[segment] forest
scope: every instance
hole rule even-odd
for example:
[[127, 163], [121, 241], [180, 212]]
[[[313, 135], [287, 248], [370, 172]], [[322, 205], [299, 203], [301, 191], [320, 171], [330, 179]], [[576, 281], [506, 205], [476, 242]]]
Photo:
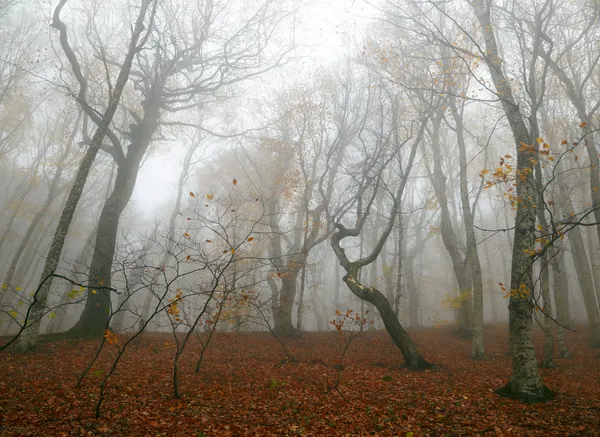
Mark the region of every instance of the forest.
[[521, 436], [600, 436], [600, 145], [600, 2], [596, 0], [34, 0], [0, 0], [0, 435], [5, 436]]

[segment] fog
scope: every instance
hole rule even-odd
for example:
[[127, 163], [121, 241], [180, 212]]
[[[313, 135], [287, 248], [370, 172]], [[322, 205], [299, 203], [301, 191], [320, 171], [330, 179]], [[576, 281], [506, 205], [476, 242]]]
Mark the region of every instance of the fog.
[[[94, 414], [100, 418], [106, 383], [130, 349], [158, 339], [176, 347], [171, 368], [174, 397], [180, 399], [186, 352], [201, 350], [196, 373], [213, 338], [269, 338], [291, 364], [297, 343], [325, 332], [345, 338], [334, 388], [341, 397], [342, 363], [355, 338], [383, 339], [409, 371], [445, 365], [428, 352], [436, 332], [457, 339], [473, 362], [494, 360], [497, 338], [506, 338], [508, 382], [498, 393], [524, 401], [544, 402], [554, 397], [539, 369], [561, 367], [561, 359], [581, 353], [569, 339], [600, 348], [600, 152], [596, 144], [600, 87], [600, 10], [595, 2], [574, 0], [515, 1], [241, 0], [66, 0], [54, 1], [0, 0], [0, 354], [27, 354], [66, 339], [98, 345], [97, 353], [87, 352], [77, 386], [97, 366], [104, 349], [116, 345], [118, 353], [103, 375]], [[326, 436], [305, 425], [305, 433]], [[422, 427], [423, 435], [443, 435]]]

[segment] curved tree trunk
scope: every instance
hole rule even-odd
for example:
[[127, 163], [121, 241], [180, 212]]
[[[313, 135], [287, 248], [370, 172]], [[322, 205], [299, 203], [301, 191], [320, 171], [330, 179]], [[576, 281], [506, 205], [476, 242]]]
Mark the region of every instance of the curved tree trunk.
[[379, 312], [387, 331], [396, 345], [400, 350], [404, 358], [407, 367], [412, 370], [428, 369], [432, 365], [424, 359], [418, 351], [414, 343], [406, 331], [399, 322], [390, 304], [385, 295], [375, 288], [371, 287], [367, 288], [354, 278], [353, 274], [349, 273], [342, 278], [350, 290], [359, 298], [372, 304]]

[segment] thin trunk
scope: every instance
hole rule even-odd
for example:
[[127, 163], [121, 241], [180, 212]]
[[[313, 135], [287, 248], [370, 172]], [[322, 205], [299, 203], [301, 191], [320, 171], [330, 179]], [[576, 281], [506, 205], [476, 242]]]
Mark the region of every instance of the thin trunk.
[[[301, 332], [302, 326], [303, 302], [304, 296], [306, 277], [306, 265], [307, 259], [305, 258], [304, 262], [301, 267], [300, 290], [297, 311], [296, 329]], [[304, 222], [306, 225], [306, 230], [303, 225], [303, 248], [306, 244], [308, 230], [309, 214], [307, 209], [305, 216]]]
[[414, 273], [414, 256], [407, 256], [405, 264], [406, 264], [406, 280], [407, 292], [409, 300], [409, 326], [412, 328], [419, 327], [419, 307], [420, 309], [419, 295], [416, 284]]
[[[539, 260], [540, 276], [540, 293], [544, 301], [543, 320], [542, 326], [544, 333], [544, 357], [542, 363], [542, 367], [549, 368], [554, 368], [554, 363], [553, 359], [554, 353], [554, 331], [553, 308], [550, 292], [549, 262], [548, 251], [544, 251]], [[539, 225], [543, 234], [547, 234], [551, 232], [545, 213], [546, 203], [544, 197], [544, 185], [542, 169], [539, 159], [539, 145], [537, 138], [539, 134], [537, 120], [530, 120], [532, 133], [532, 137], [536, 137], [535, 146], [538, 159], [534, 163], [535, 179], [535, 187], [537, 194], [536, 203], [536, 212]]]
[[446, 176], [442, 168], [442, 158], [440, 141], [441, 131], [440, 133], [441, 118], [433, 119], [433, 126], [431, 136], [431, 148], [434, 162], [432, 180], [436, 198], [441, 208], [440, 229], [443, 243], [451, 259], [453, 268], [459, 291], [459, 298], [461, 303], [462, 315], [460, 332], [466, 337], [471, 337], [474, 324], [473, 317], [473, 302], [471, 297], [472, 293], [471, 287], [472, 281], [468, 273], [470, 269], [466, 264], [459, 246], [458, 237], [454, 229], [449, 208], [449, 203], [447, 195]]
[[[28, 228], [17, 249], [14, 253], [13, 258], [5, 277], [4, 283], [11, 285], [17, 266], [22, 255], [37, 227], [42, 220], [46, 215], [51, 206], [60, 193], [60, 186], [64, 168], [63, 164], [70, 154], [74, 141], [80, 126], [81, 116], [81, 112], [79, 112], [72, 131], [68, 139], [63, 152], [59, 158], [59, 163], [50, 183], [46, 200], [42, 207], [38, 211], [33, 218]], [[13, 284], [16, 286], [21, 284]]]
[[334, 274], [334, 303], [336, 314], [335, 319], [338, 323], [340, 319], [336, 311], [345, 312], [340, 307], [340, 275], [340, 263], [335, 258], [334, 263], [335, 263]]
[[398, 242], [399, 246], [397, 252], [396, 290], [394, 298], [394, 311], [398, 318], [400, 315], [400, 300], [402, 296], [402, 278], [404, 266], [403, 264], [404, 258], [406, 251], [406, 239], [404, 238], [404, 234], [403, 221], [400, 213], [398, 216]]
[[467, 166], [466, 147], [464, 138], [463, 115], [463, 108], [459, 109], [456, 104], [456, 99], [452, 94], [449, 99], [452, 112], [456, 125], [456, 133], [459, 152], [460, 174], [459, 173], [460, 185], [460, 193], [463, 217], [466, 234], [466, 241], [467, 249], [466, 260], [470, 267], [471, 277], [471, 281], [473, 285], [473, 315], [472, 338], [472, 358], [475, 360], [486, 360], [484, 348], [483, 331], [483, 283], [481, 267], [474, 226], [474, 219], [469, 198], [469, 194], [467, 174]]
[[570, 354], [566, 346], [564, 335], [564, 326], [568, 326], [568, 314], [565, 318], [564, 306], [565, 308], [565, 299], [568, 295], [568, 282], [561, 270], [561, 262], [559, 258], [563, 258], [563, 253], [557, 248], [553, 248], [550, 258], [550, 263], [553, 275], [553, 288], [556, 311], [556, 318], [559, 325], [557, 331], [557, 336], [559, 352], [558, 356], [561, 358], [570, 358]]
[[[594, 290], [593, 276], [590, 267], [580, 227], [576, 226], [568, 232], [569, 241], [577, 275], [587, 314], [589, 323], [592, 330], [589, 345], [592, 347], [600, 347], [600, 313], [596, 301]], [[573, 208], [571, 199], [567, 189], [560, 181], [558, 185], [560, 189], [563, 200], [562, 204], [563, 216], [570, 217], [573, 212]]]

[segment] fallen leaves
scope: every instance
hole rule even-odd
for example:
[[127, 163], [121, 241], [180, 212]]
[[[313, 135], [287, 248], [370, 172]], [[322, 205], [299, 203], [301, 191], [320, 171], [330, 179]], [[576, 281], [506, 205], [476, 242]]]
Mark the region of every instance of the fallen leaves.
[[[280, 345], [267, 333], [216, 333], [207, 351], [199, 374], [192, 373], [200, 342], [195, 339], [181, 358], [181, 400], [172, 399], [172, 363], [175, 346], [171, 335], [146, 333], [140, 345], [127, 350], [115, 373], [108, 382], [103, 417], [96, 419], [92, 416], [100, 382], [109, 368], [115, 353], [114, 347], [106, 350], [81, 388], [75, 388], [75, 380], [92, 356], [97, 342], [89, 340], [65, 340], [41, 344], [34, 354], [0, 354], [0, 426], [5, 436], [67, 435], [104, 436], [191, 436], [262, 435], [348, 436], [370, 435], [411, 437], [488, 435], [505, 436], [538, 436], [593, 435], [600, 426], [598, 390], [600, 378], [597, 351], [586, 347], [588, 332], [567, 333], [567, 344], [576, 357], [571, 361], [556, 359], [556, 369], [541, 369], [546, 385], [560, 393], [554, 401], [537, 405], [526, 405], [491, 393], [507, 382], [510, 374], [507, 327], [486, 328], [486, 352], [490, 360], [478, 363], [470, 360], [470, 342], [454, 336], [448, 328], [412, 330], [411, 335], [427, 359], [440, 366], [425, 372], [411, 372], [402, 367], [402, 357], [385, 332], [363, 333], [353, 342], [343, 363], [339, 392], [325, 390], [338, 375], [336, 366], [343, 339], [336, 333], [307, 333], [301, 338], [283, 340], [296, 361], [287, 361]], [[124, 344], [124, 336], [107, 331], [107, 339]], [[535, 342], [541, 352], [542, 337], [538, 331]]]

